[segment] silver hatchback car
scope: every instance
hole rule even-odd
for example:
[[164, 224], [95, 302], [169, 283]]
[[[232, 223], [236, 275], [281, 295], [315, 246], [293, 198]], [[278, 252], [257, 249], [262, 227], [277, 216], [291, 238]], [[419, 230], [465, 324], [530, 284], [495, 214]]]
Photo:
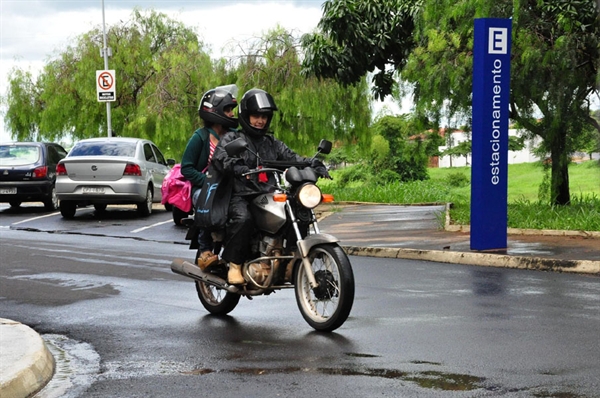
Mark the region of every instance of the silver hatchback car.
[[60, 161], [56, 167], [56, 193], [60, 203], [60, 212], [64, 218], [74, 218], [77, 207], [93, 205], [97, 211], [104, 211], [108, 204], [136, 204], [139, 215], [148, 216], [152, 211], [152, 203], [161, 203], [161, 188], [164, 178], [169, 171], [169, 165], [175, 164], [174, 159], [167, 160], [153, 142], [145, 139], [116, 137], [114, 138], [95, 138], [78, 141], [65, 158]]

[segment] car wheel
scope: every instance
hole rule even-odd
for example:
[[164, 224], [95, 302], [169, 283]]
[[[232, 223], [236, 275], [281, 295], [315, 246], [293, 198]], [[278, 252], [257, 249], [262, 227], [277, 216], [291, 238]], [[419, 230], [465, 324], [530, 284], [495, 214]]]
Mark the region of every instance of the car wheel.
[[107, 206], [107, 204], [103, 203], [93, 204], [95, 210], [98, 212], [102, 212], [106, 210]]
[[173, 207], [173, 205], [169, 203], [165, 203], [164, 206], [166, 211], [168, 211], [168, 212], [172, 211]]
[[20, 206], [22, 202], [20, 201], [9, 201], [10, 206], [13, 207], [20, 207]]
[[146, 199], [146, 200], [137, 204], [137, 210], [140, 215], [144, 217], [148, 216], [152, 213], [153, 195], [152, 189], [150, 186], [147, 188]]
[[53, 211], [59, 208], [59, 201], [56, 194], [56, 189], [53, 185], [50, 196], [47, 200], [43, 202], [44, 204], [45, 209], [49, 211]]
[[70, 219], [71, 219], [75, 216], [76, 210], [76, 206], [77, 208], [76, 202], [72, 201], [66, 201], [62, 200], [64, 201], [60, 201], [60, 206], [59, 204], [61, 214], [63, 218]]

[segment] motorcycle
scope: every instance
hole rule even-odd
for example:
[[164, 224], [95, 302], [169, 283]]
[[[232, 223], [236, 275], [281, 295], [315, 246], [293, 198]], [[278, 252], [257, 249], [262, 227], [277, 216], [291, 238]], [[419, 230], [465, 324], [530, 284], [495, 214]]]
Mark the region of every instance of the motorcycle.
[[[294, 289], [297, 305], [304, 319], [315, 330], [329, 332], [339, 328], [348, 318], [353, 304], [355, 291], [353, 271], [349, 260], [336, 237], [321, 232], [314, 210], [321, 202], [333, 202], [333, 195], [324, 195], [316, 184], [319, 177], [310, 164], [262, 160], [255, 154], [261, 164], [255, 169], [250, 170], [246, 175], [258, 173], [273, 173], [276, 178], [277, 186], [274, 192], [260, 194], [252, 200], [251, 206], [256, 232], [253, 236], [252, 255], [242, 266], [242, 274], [246, 283], [239, 285], [232, 285], [227, 282], [227, 265], [222, 262], [203, 271], [196, 265], [180, 258], [172, 260], [171, 269], [175, 273], [194, 279], [199, 300], [207, 311], [215, 315], [226, 315], [234, 309], [243, 295], [250, 299], [259, 295], [269, 295], [279, 290]], [[225, 148], [229, 156], [235, 156], [249, 149], [247, 142], [240, 138], [227, 144]], [[332, 143], [322, 139], [315, 156], [330, 153]]]

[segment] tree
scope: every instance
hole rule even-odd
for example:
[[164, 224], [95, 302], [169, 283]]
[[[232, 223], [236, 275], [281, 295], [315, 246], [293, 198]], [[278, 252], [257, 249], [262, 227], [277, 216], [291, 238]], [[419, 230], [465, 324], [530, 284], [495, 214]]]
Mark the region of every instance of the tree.
[[[108, 45], [114, 52], [108, 66], [116, 71], [116, 100], [111, 106], [114, 135], [150, 138], [174, 158], [181, 155], [191, 133], [200, 124], [197, 113], [198, 103], [204, 91], [215, 86], [232, 82], [223, 62], [213, 62], [207, 54], [194, 31], [160, 13], [135, 9], [130, 20], [108, 28], [107, 36]], [[6, 125], [17, 139], [42, 139], [55, 140], [67, 137], [75, 140], [106, 135], [106, 106], [96, 100], [95, 70], [103, 69], [103, 61], [99, 54], [103, 39], [102, 30], [96, 28], [78, 37], [73, 44], [46, 65], [37, 80], [33, 81], [31, 74], [16, 69], [10, 74], [7, 98], [8, 109], [5, 117]]]
[[439, 135], [435, 134], [434, 135], [422, 134], [422, 132], [430, 128], [431, 126], [423, 124], [423, 121], [406, 114], [399, 116], [393, 116], [387, 115], [382, 117], [375, 122], [373, 126], [374, 133], [383, 137], [389, 144], [389, 152], [387, 162], [382, 168], [387, 168], [397, 173], [402, 181], [424, 180], [429, 178], [427, 169], [431, 148], [428, 144], [428, 140], [433, 140], [435, 144], [439, 144], [440, 140]]
[[364, 80], [353, 85], [345, 86], [332, 79], [326, 79], [302, 76], [300, 72], [302, 55], [299, 39], [279, 26], [270, 31], [255, 42], [239, 60], [238, 72], [240, 88], [249, 89], [255, 87], [261, 88], [272, 94], [279, 109], [271, 125], [277, 137], [296, 150], [307, 155], [313, 155], [320, 138], [326, 138], [332, 140], [355, 144], [367, 148], [370, 142], [368, 128], [371, 121], [370, 100], [367, 86]]
[[[435, 115], [445, 111], [448, 116], [462, 116], [467, 119], [471, 108], [472, 75], [473, 19], [480, 17], [513, 18], [513, 37], [510, 118], [518, 122], [533, 134], [542, 137], [544, 149], [550, 154], [552, 161], [551, 194], [553, 204], [566, 204], [570, 202], [568, 167], [570, 153], [574, 151], [574, 143], [586, 124], [600, 131], [600, 125], [589, 115], [590, 95], [598, 92], [597, 80], [600, 63], [600, 24], [598, 4], [593, 0], [519, 0], [478, 0], [457, 2], [452, 0], [425, 0], [413, 2], [394, 0], [330, 0], [324, 8], [324, 15], [319, 25], [321, 31], [306, 39], [307, 53], [312, 55], [305, 60], [305, 69], [317, 75], [346, 76], [335, 71], [339, 69], [350, 69], [353, 76], [365, 75], [373, 67], [362, 59], [348, 56], [363, 50], [368, 40], [353, 37], [367, 32], [370, 37], [385, 37], [386, 33], [394, 32], [399, 19], [390, 17], [400, 14], [411, 28], [402, 36], [389, 35], [391, 39], [403, 47], [395, 53], [397, 58], [391, 58], [391, 46], [384, 41], [377, 51], [382, 52], [380, 59], [391, 59], [387, 63], [393, 66], [400, 77], [414, 86], [414, 98], [417, 112], [428, 111]], [[390, 94], [394, 82], [389, 79], [373, 80], [379, 93]], [[364, 26], [362, 21], [389, 21], [393, 25], [373, 24], [373, 31]]]
[[323, 16], [318, 25], [320, 32], [303, 35], [302, 42], [306, 55], [303, 64], [303, 73], [309, 75], [314, 74], [321, 77], [334, 78], [344, 84], [353, 84], [362, 80], [367, 72], [373, 72], [372, 80], [375, 97], [381, 99], [392, 93], [394, 84], [394, 72], [403, 68], [415, 44], [413, 36], [414, 24], [414, 17], [419, 10], [421, 1], [399, 0], [329, 0], [323, 4]]
[[[207, 90], [216, 86], [237, 83], [241, 93], [253, 87], [263, 88], [273, 95], [280, 109], [271, 126], [280, 138], [297, 151], [309, 155], [313, 154], [321, 137], [351, 143], [367, 149], [370, 143], [368, 128], [371, 120], [370, 101], [366, 82], [347, 87], [329, 79], [300, 76], [302, 54], [298, 39], [280, 28], [266, 34], [254, 42], [241, 58], [211, 60], [194, 31], [160, 13], [135, 9], [130, 20], [108, 28], [108, 45], [114, 51], [108, 67], [116, 71], [117, 101], [112, 104], [112, 124], [115, 135], [150, 138], [171, 157], [180, 157], [191, 134], [200, 123], [197, 111], [199, 101]], [[57, 140], [66, 137], [75, 140], [106, 135], [106, 106], [96, 100], [95, 70], [103, 69], [103, 60], [98, 54], [102, 44], [102, 31], [97, 28], [80, 36], [57, 57], [50, 61], [36, 80], [27, 72], [15, 69], [10, 75], [7, 99], [8, 109], [5, 119], [7, 126], [18, 139]]]

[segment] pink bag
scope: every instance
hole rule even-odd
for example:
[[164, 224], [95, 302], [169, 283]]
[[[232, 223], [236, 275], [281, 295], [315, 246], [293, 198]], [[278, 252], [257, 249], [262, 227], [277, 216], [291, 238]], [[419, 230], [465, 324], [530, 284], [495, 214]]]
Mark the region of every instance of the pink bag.
[[161, 189], [162, 197], [161, 203], [164, 204], [168, 203], [176, 207], [185, 212], [191, 211], [192, 205], [191, 190], [192, 186], [191, 182], [185, 179], [180, 170], [181, 166], [180, 164], [175, 164], [164, 179]]

